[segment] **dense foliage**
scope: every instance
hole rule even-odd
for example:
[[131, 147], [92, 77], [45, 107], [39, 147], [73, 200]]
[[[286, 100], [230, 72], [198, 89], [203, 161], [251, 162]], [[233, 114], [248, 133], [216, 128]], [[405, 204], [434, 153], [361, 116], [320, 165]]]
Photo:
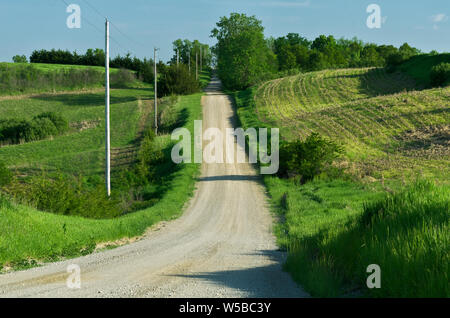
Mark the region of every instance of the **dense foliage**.
[[242, 89], [247, 87], [254, 83], [263, 73], [276, 71], [275, 62], [275, 57], [267, 45], [264, 37], [262, 24], [260, 20], [253, 16], [250, 17], [244, 14], [232, 13], [229, 18], [222, 17], [215, 28], [211, 31], [211, 36], [217, 38], [217, 43], [214, 49], [217, 59], [217, 64], [218, 74], [226, 88], [233, 89]]
[[110, 218], [118, 216], [122, 213], [118, 201], [107, 197], [104, 187], [101, 183], [95, 187], [91, 187], [84, 183], [82, 177], [75, 177], [60, 173], [47, 175], [46, 174], [33, 176], [25, 182], [16, 179], [7, 187], [7, 192], [18, 202], [32, 206], [40, 210], [65, 215], [74, 215], [92, 218]]
[[158, 79], [158, 96], [177, 95], [185, 95], [194, 93], [200, 90], [199, 83], [192, 72], [189, 72], [188, 66], [181, 64], [177, 66], [176, 64], [166, 67], [163, 72], [159, 74]]
[[14, 63], [27, 63], [27, 57], [24, 55], [14, 55], [12, 59]]
[[255, 84], [258, 80], [276, 77], [279, 72], [283, 77], [290, 71], [300, 72], [314, 71], [333, 68], [373, 67], [383, 67], [388, 66], [389, 70], [394, 71], [399, 64], [420, 52], [406, 43], [397, 48], [391, 45], [379, 45], [363, 42], [355, 38], [350, 40], [342, 38], [337, 40], [331, 35], [327, 36], [321, 35], [311, 41], [296, 33], [290, 33], [285, 36], [274, 38], [264, 39], [263, 28], [260, 21], [253, 16], [249, 17], [244, 14], [231, 13], [230, 17], [222, 17], [217, 24], [217, 28], [213, 29], [211, 35], [219, 40], [214, 50], [217, 56], [217, 63], [218, 73], [224, 85], [230, 89], [243, 89]]
[[[105, 66], [105, 54], [103, 49], [88, 49], [85, 54], [79, 55], [76, 51], [72, 53], [72, 52], [65, 50], [57, 50], [54, 49], [50, 50], [37, 50], [33, 51], [30, 57], [30, 63], [37, 63], [60, 64], [96, 66]], [[153, 71], [153, 60], [144, 58], [143, 60], [136, 57], [131, 58], [130, 52], [123, 57], [119, 55], [110, 61], [110, 67], [117, 68], [124, 68], [130, 70], [136, 71], [138, 77], [145, 82], [152, 83], [154, 78]]]
[[7, 144], [16, 144], [22, 142], [27, 142], [41, 140], [52, 136], [56, 136], [65, 133], [69, 128], [67, 120], [58, 114], [51, 112], [46, 112], [32, 118], [31, 120], [21, 119], [4, 119], [0, 120], [0, 142]]
[[398, 65], [403, 61], [419, 53], [417, 49], [411, 47], [406, 43], [398, 48], [391, 45], [380, 45], [364, 43], [356, 38], [350, 40], [342, 38], [337, 40], [332, 36], [321, 35], [312, 41], [305, 38], [296, 33], [290, 33], [286, 36], [268, 40], [268, 45], [270, 46], [277, 57], [278, 67], [279, 71], [294, 69], [305, 71], [311, 71], [332, 68], [363, 67], [375, 66], [382, 67], [389, 65]]
[[[4, 63], [0, 65], [0, 94], [10, 95], [20, 93], [32, 93], [45, 91], [68, 90], [91, 88], [95, 86], [104, 86], [104, 71], [93, 68], [54, 68], [49, 71], [39, 68], [32, 64], [10, 64]], [[121, 69], [110, 73], [110, 83], [111, 87], [118, 88], [125, 87], [134, 82], [136, 77], [133, 72], [125, 69]], [[153, 80], [153, 72], [151, 77]]]
[[201, 66], [209, 68], [212, 62], [212, 53], [209, 45], [201, 43], [197, 40], [191, 41], [187, 39], [178, 39], [173, 42], [173, 48], [174, 54], [170, 62], [171, 65], [177, 64], [177, 56], [178, 58], [178, 63], [186, 65], [189, 67], [190, 66], [191, 71], [195, 70], [196, 61], [200, 67]]
[[334, 142], [324, 138], [316, 133], [311, 133], [304, 141], [298, 140], [283, 143], [280, 148], [280, 164], [279, 175], [292, 175], [299, 178], [301, 183], [304, 183], [311, 180], [316, 176], [323, 172], [325, 168], [329, 167], [332, 163], [342, 152], [342, 148]]
[[104, 76], [102, 72], [98, 70], [86, 68], [87, 69], [77, 69], [73, 68], [69, 69], [52, 70], [51, 72], [47, 72], [40, 69], [31, 64], [0, 64], [0, 90], [2, 94], [9, 94], [31, 92], [46, 90], [67, 89], [84, 88], [96, 85], [104, 81]]
[[450, 82], [450, 63], [442, 63], [433, 67], [432, 67], [430, 75], [430, 81], [432, 86], [442, 86]]

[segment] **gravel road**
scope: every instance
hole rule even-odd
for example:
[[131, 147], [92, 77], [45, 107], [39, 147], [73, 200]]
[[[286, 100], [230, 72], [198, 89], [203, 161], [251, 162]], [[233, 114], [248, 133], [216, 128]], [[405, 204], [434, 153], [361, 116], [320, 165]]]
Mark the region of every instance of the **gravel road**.
[[[157, 230], [148, 231], [144, 238], [136, 242], [110, 250], [70, 260], [54, 263], [24, 271], [0, 275], [0, 297], [304, 297], [309, 296], [294, 283], [288, 274], [282, 271], [281, 265], [286, 254], [278, 250], [272, 232], [273, 218], [268, 210], [266, 197], [257, 171], [248, 164], [204, 164], [195, 194], [181, 217], [173, 221], [160, 224]], [[219, 81], [214, 77], [202, 100], [203, 110], [203, 128], [218, 127], [225, 133], [225, 128], [234, 126], [234, 112], [229, 97], [221, 93]], [[71, 264], [78, 264], [81, 270], [81, 289], [69, 289], [65, 283], [69, 275], [66, 267]]]

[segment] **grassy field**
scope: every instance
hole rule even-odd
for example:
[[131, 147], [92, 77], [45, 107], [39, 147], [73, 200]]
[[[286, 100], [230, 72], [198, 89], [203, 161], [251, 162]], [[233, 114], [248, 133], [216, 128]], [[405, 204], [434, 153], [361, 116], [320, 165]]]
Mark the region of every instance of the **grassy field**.
[[[336, 163], [347, 172], [339, 177], [321, 176], [301, 186], [293, 180], [269, 176], [264, 177], [273, 210], [280, 220], [275, 230], [280, 247], [288, 250], [289, 254], [285, 269], [315, 297], [448, 297], [450, 293], [448, 286], [449, 262], [448, 244], [449, 238], [449, 126], [450, 87], [422, 90], [426, 85], [403, 73], [386, 73], [382, 68], [329, 70], [302, 74], [273, 80], [242, 91], [233, 93], [239, 118], [243, 127], [279, 127], [282, 139], [291, 140], [308, 136], [312, 132], [317, 132], [343, 145], [345, 152]], [[368, 289], [366, 285], [366, 267], [370, 264], [377, 264], [381, 267], [382, 289]], [[422, 177], [428, 177], [434, 182], [420, 181]]]
[[[193, 130], [193, 121], [201, 118], [201, 93], [179, 97], [167, 97], [159, 100], [158, 114], [160, 128], [158, 136], [145, 140], [147, 131], [153, 130], [154, 106], [154, 86], [135, 80], [125, 88], [111, 89], [111, 143], [112, 189], [114, 200], [119, 200], [118, 204], [135, 204], [133, 208], [121, 217], [100, 220], [88, 219], [77, 216], [67, 216], [39, 211], [32, 207], [16, 203], [0, 191], [0, 269], [23, 268], [64, 257], [71, 257], [92, 252], [98, 243], [139, 236], [149, 227], [157, 222], [177, 217], [182, 211], [182, 207], [192, 193], [198, 171], [199, 165], [179, 165], [174, 168], [163, 162], [158, 168], [158, 177], [134, 189], [137, 184], [127, 178], [137, 178], [135, 170], [139, 162], [142, 141], [151, 142], [151, 150], [166, 152], [171, 146], [170, 134], [175, 125]], [[30, 119], [44, 112], [54, 112], [69, 121], [69, 131], [62, 135], [39, 141], [11, 145], [7, 144], [0, 145], [0, 160], [15, 174], [15, 184], [28, 183], [35, 177], [44, 178], [54, 173], [78, 177], [89, 189], [104, 184], [105, 148], [104, 88], [92, 87], [77, 91], [43, 92], [36, 94], [9, 95], [0, 97], [0, 119]], [[37, 64], [36, 68], [49, 73], [63, 69], [102, 69], [95, 67]], [[203, 72], [200, 79], [206, 83], [209, 79], [209, 72]], [[141, 200], [133, 196], [153, 196]], [[10, 62], [9, 67], [17, 67]]]
[[254, 89], [255, 106], [259, 119], [275, 127], [281, 127], [285, 139], [302, 138], [315, 131], [344, 145], [346, 155], [340, 162], [360, 178], [391, 179], [411, 178], [420, 170], [424, 176], [444, 177], [450, 173], [448, 138], [449, 128], [448, 106], [450, 102], [450, 87], [427, 90], [414, 90], [418, 87], [412, 79], [401, 73], [389, 74], [381, 69], [358, 69], [354, 70], [338, 70], [314, 72], [269, 81]]
[[[0, 159], [13, 169], [26, 170], [38, 168], [57, 168], [72, 173], [82, 173], [86, 175], [100, 174], [102, 170], [104, 147], [104, 91], [96, 92], [78, 92], [59, 94], [50, 94], [31, 97], [6, 99], [0, 100], [0, 115], [1, 119], [16, 118], [29, 119], [45, 111], [52, 111], [60, 114], [69, 121], [72, 130], [67, 134], [53, 139], [18, 145], [5, 146], [0, 148]], [[146, 115], [143, 120], [146, 120], [152, 108], [153, 89], [149, 86], [145, 88], [111, 90], [111, 139], [113, 148], [123, 147], [131, 143], [135, 139], [139, 129], [141, 115]]]
[[[192, 193], [198, 171], [198, 165], [185, 165], [176, 171], [167, 185], [169, 190], [165, 192], [161, 200], [150, 208], [113, 219], [105, 220], [93, 220], [71, 216], [62, 216], [39, 211], [26, 206], [13, 204], [4, 198], [0, 198], [0, 226], [2, 230], [0, 237], [0, 267], [8, 268], [12, 267], [16, 268], [32, 266], [44, 261], [50, 261], [62, 257], [72, 257], [92, 252], [97, 243], [141, 235], [150, 226], [161, 220], [167, 220], [180, 215], [183, 205]], [[8, 162], [11, 167], [26, 167], [25, 171], [30, 168], [29, 162], [35, 162], [47, 166], [57, 167], [86, 175], [100, 173], [103, 153], [103, 129], [100, 117], [103, 109], [93, 96], [91, 105], [66, 105], [65, 114], [70, 117], [72, 122], [100, 120], [100, 124], [95, 127], [50, 140], [34, 143], [0, 148], [0, 157]], [[139, 126], [139, 116], [143, 107], [149, 107], [151, 103], [144, 103], [140, 106], [139, 100], [114, 103], [112, 107], [112, 131], [116, 127], [116, 132], [112, 134], [113, 147], [125, 146], [134, 138]], [[193, 132], [193, 119], [201, 119], [201, 93], [181, 97], [176, 104], [177, 111], [187, 114], [185, 126]], [[135, 95], [144, 94], [140, 90], [116, 93], [116, 98]], [[170, 144], [170, 135], [161, 135], [157, 137], [163, 144]]]

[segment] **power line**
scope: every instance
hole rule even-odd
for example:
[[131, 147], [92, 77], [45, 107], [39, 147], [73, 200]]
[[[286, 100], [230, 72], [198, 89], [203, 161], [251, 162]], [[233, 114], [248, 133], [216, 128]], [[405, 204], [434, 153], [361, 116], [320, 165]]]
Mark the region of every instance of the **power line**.
[[[103, 31], [94, 24], [87, 19], [88, 18], [83, 17], [84, 22], [85, 21], [95, 29], [103, 35], [104, 31]], [[68, 8], [69, 4], [64, 0], [61, 0]]]
[[[119, 33], [130, 41], [135, 43], [143, 47], [147, 47], [146, 46], [128, 35], [121, 31], [119, 27], [114, 24], [110, 19], [108, 19], [111, 26], [113, 26]], [[89, 2], [86, 0], [82, 0], [101, 17], [104, 19], [106, 19], [106, 17], [95, 7]]]
[[[122, 45], [114, 36], [113, 38], [110, 34], [109, 38], [126, 53], [130, 50], [124, 46], [126, 45]], [[91, 26], [97, 31], [101, 34], [103, 35], [104, 31], [102, 30], [84, 16], [83, 17], [83, 21], [84, 21]], [[103, 15], [101, 14], [99, 10], [98, 10], [86, 0], [83, 0], [86, 4], [98, 14], [103, 19], [108, 19]], [[112, 24], [112, 22], [108, 20], [111, 26], [112, 25], [117, 29], [124, 35], [124, 33], [119, 30], [116, 26]], [[60, 0], [67, 6], [69, 6], [69, 4], [64, 0]]]
[[[104, 19], [105, 19], [107, 18], [98, 11], [100, 10], [98, 10], [86, 0], [83, 0], [89, 7], [95, 11], [98, 15]], [[111, 24], [111, 21], [108, 22]]]

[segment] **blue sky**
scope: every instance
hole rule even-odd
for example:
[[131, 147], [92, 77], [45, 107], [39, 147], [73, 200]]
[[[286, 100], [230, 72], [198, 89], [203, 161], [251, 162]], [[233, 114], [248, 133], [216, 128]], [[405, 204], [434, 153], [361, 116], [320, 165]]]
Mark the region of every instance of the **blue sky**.
[[[111, 28], [111, 55], [123, 54], [128, 51], [139, 57], [152, 56], [154, 46], [160, 47], [160, 57], [166, 62], [172, 55], [172, 41], [179, 38], [197, 39], [205, 43], [214, 44], [214, 40], [209, 37], [211, 30], [221, 16], [227, 16], [232, 12], [238, 12], [256, 16], [263, 21], [266, 36], [281, 36], [293, 31], [311, 39], [321, 34], [350, 38], [355, 36], [366, 42], [400, 45], [406, 42], [426, 52], [433, 50], [450, 52], [450, 0], [444, 0], [282, 0], [127, 0], [87, 0], [103, 15], [107, 16], [121, 31]], [[2, 41], [0, 48], [0, 61], [10, 61], [14, 54], [24, 54], [28, 57], [34, 49], [45, 49], [58, 48], [83, 52], [88, 48], [104, 48], [104, 20], [83, 0], [2, 0], [0, 4], [0, 37]], [[384, 22], [381, 29], [370, 29], [366, 27], [367, 7], [371, 3], [379, 4]], [[64, 1], [70, 4], [78, 4], [81, 8], [81, 29], [70, 29], [65, 25], [68, 15]]]

